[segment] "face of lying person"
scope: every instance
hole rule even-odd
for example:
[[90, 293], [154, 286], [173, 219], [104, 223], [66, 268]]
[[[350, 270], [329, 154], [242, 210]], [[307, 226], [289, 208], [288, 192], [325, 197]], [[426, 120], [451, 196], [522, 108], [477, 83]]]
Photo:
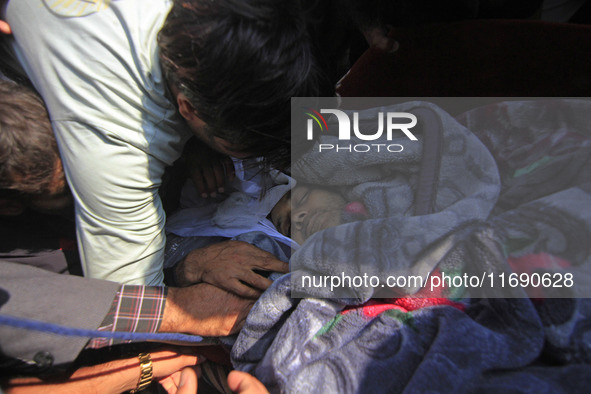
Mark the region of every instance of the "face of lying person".
[[297, 185], [291, 192], [286, 194], [275, 206], [271, 212], [271, 220], [280, 233], [291, 238], [298, 243], [301, 244], [314, 233], [342, 223], [342, 214], [347, 202], [339, 193], [314, 185]]

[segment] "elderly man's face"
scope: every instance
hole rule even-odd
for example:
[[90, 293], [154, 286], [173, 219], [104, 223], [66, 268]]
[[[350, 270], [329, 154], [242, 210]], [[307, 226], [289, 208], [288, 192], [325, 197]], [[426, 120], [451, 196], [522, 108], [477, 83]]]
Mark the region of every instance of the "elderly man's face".
[[288, 236], [300, 244], [313, 234], [326, 228], [338, 225], [342, 223], [342, 214], [346, 204], [344, 198], [338, 193], [317, 186], [305, 185], [298, 185], [289, 193], [284, 196], [276, 205], [271, 212], [271, 219], [276, 228], [284, 235]]

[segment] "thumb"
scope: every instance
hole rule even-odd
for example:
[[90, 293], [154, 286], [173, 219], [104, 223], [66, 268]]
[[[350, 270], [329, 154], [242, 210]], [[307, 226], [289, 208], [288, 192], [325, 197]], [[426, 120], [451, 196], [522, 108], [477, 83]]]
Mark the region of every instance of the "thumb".
[[181, 372], [179, 384], [176, 394], [197, 394], [198, 383], [196, 371], [190, 367], [185, 367]]
[[228, 385], [233, 392], [240, 394], [267, 394], [269, 393], [261, 382], [253, 376], [245, 372], [234, 370], [229, 373], [227, 380]]

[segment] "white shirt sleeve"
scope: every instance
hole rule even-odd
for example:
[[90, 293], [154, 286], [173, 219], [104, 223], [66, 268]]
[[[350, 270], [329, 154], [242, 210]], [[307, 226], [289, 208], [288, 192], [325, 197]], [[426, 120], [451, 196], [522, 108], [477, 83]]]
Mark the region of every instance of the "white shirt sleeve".
[[160, 161], [128, 143], [104, 136], [103, 132], [97, 132], [90, 126], [75, 122], [54, 122], [53, 126], [60, 142], [62, 159], [76, 205], [76, 223], [78, 243], [85, 276], [130, 284], [161, 285], [163, 280], [162, 268], [165, 239], [163, 231], [165, 216], [158, 193], [163, 166]]

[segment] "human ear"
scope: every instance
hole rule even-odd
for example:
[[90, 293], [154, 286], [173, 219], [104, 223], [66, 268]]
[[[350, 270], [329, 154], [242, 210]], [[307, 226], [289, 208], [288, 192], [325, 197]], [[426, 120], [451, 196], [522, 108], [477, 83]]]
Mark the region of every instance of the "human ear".
[[186, 96], [182, 93], [178, 93], [177, 98], [176, 96], [179, 112], [186, 121], [189, 126], [192, 130], [200, 139], [206, 141], [203, 133], [203, 129], [207, 124], [201, 120], [196, 109], [190, 102]]
[[12, 34], [12, 31], [10, 26], [6, 21], [2, 20], [0, 20], [0, 33], [8, 35]]
[[198, 118], [196, 109], [194, 107], [183, 93], [179, 93], [177, 96], [177, 103], [179, 110], [180, 114], [188, 121], [193, 121]]

